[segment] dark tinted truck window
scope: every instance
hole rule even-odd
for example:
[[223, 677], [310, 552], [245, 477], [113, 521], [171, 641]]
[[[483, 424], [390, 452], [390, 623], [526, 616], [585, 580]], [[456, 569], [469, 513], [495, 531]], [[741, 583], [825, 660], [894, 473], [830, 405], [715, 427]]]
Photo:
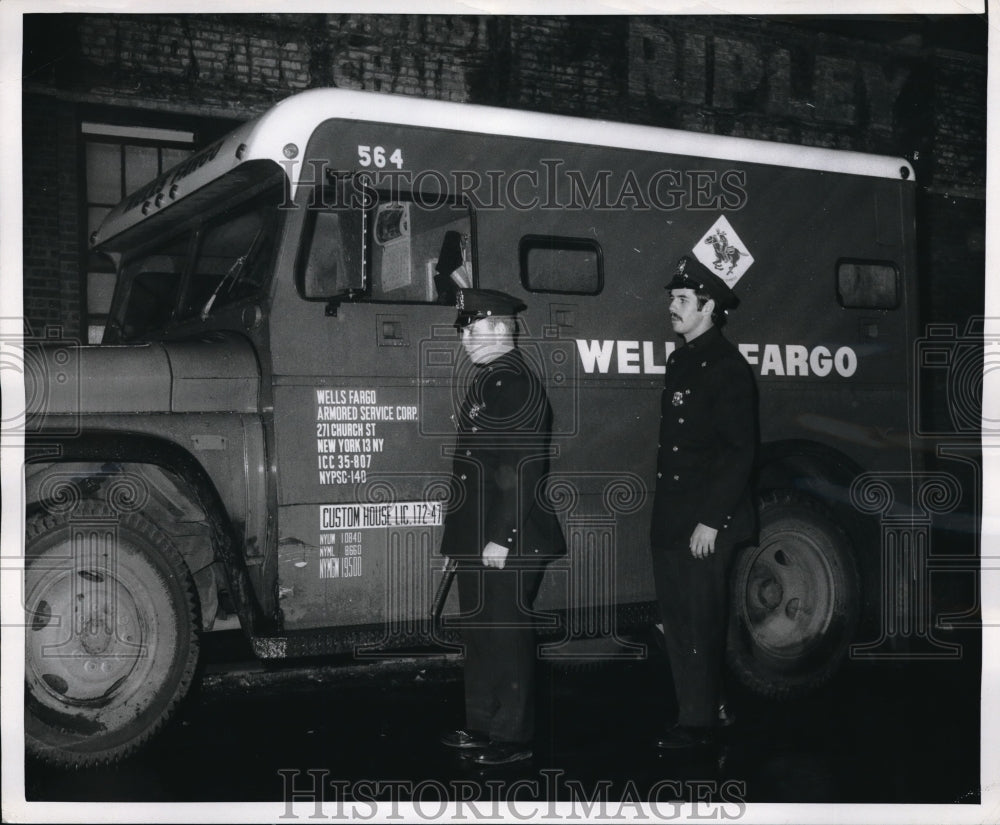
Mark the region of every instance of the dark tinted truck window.
[[206, 317], [214, 310], [240, 299], [257, 295], [267, 281], [272, 266], [276, 207], [270, 200], [258, 201], [207, 226], [201, 232], [181, 312], [181, 318]]
[[837, 296], [842, 307], [849, 308], [880, 309], [893, 309], [899, 306], [898, 284], [899, 278], [897, 269], [892, 263], [856, 260], [841, 260], [837, 266]]
[[123, 279], [127, 294], [121, 329], [121, 337], [125, 340], [139, 340], [164, 328], [173, 315], [191, 247], [192, 233], [187, 232], [168, 241], [129, 261], [126, 266]]
[[520, 267], [522, 284], [531, 292], [539, 292], [594, 295], [600, 293], [603, 287], [603, 254], [598, 242], [589, 239], [531, 235], [523, 237], [520, 244]]
[[272, 271], [279, 215], [278, 206], [281, 190], [272, 189], [209, 220], [199, 228], [187, 230], [145, 250], [127, 261], [120, 281], [126, 291], [120, 334], [121, 340], [140, 340], [159, 333], [172, 323], [207, 317], [214, 311], [240, 299], [261, 295], [268, 285]]

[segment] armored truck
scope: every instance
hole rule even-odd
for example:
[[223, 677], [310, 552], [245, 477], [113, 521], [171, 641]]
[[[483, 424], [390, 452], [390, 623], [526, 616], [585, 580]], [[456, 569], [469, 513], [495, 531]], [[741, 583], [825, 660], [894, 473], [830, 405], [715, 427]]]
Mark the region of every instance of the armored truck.
[[761, 443], [755, 475], [760, 515], [760, 542], [745, 548], [733, 568], [730, 665], [747, 686], [782, 697], [820, 685], [840, 664], [866, 617], [881, 614], [879, 532], [851, 489], [865, 472], [914, 472], [911, 342], [916, 330], [913, 169], [902, 159], [639, 126], [334, 89], [315, 89], [290, 97], [145, 185], [113, 209], [89, 241], [115, 268], [117, 283], [102, 344], [82, 346], [54, 340], [29, 347], [25, 465], [26, 742], [30, 753], [63, 765], [105, 764], [133, 753], [167, 721], [196, 678], [200, 639], [216, 626], [239, 627], [262, 660], [290, 660], [333, 654], [375, 657], [453, 645], [454, 592], [432, 616], [443, 573], [438, 551], [456, 442], [452, 415], [471, 371], [454, 330], [456, 288], [502, 289], [524, 301], [518, 344], [542, 376], [555, 415], [547, 489], [568, 541], [568, 556], [549, 565], [536, 608], [543, 615], [540, 658], [644, 656], [644, 630], [657, 625], [648, 543], [662, 377], [673, 346], [664, 288], [679, 257], [693, 255], [730, 284], [742, 303], [725, 328], [757, 375]]

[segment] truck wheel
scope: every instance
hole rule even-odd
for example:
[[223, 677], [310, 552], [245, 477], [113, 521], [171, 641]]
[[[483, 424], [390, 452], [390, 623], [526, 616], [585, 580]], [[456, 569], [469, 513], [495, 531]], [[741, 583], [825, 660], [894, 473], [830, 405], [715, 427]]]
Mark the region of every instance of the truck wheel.
[[820, 503], [787, 490], [768, 494], [760, 504], [760, 545], [746, 548], [737, 556], [733, 567], [731, 624], [727, 652], [729, 665], [741, 682], [758, 694], [778, 698], [802, 694], [826, 682], [840, 666], [857, 627], [860, 607], [859, 579], [849, 538]]
[[140, 512], [117, 513], [96, 503], [85, 503], [67, 513], [31, 517], [26, 530], [25, 603], [26, 607], [25, 736], [28, 754], [68, 768], [116, 762], [144, 744], [167, 720], [192, 683], [199, 650], [199, 621], [194, 587], [187, 567], [168, 539]]

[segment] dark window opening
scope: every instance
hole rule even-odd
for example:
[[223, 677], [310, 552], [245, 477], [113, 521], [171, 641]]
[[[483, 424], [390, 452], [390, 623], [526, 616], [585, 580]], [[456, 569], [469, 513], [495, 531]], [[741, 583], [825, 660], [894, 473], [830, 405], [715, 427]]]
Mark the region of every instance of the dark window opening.
[[899, 284], [898, 270], [892, 263], [860, 260], [840, 260], [837, 265], [837, 294], [840, 305], [845, 308], [884, 309], [896, 309], [899, 305], [898, 282]]
[[207, 318], [227, 305], [246, 299], [263, 299], [273, 270], [280, 215], [278, 208], [282, 191], [280, 185], [267, 190], [207, 221], [201, 228], [187, 230], [147, 247], [126, 261], [121, 277], [123, 290], [120, 329], [115, 328], [110, 340], [140, 340], [163, 331], [172, 324]]
[[604, 279], [602, 249], [596, 241], [576, 238], [547, 236], [526, 236], [521, 240], [519, 253], [521, 280], [525, 288], [533, 292], [594, 295], [602, 292]]
[[151, 249], [148, 253], [137, 258], [127, 264], [123, 274], [126, 292], [120, 332], [122, 340], [141, 340], [150, 333], [162, 330], [168, 323], [176, 306], [185, 269], [190, 252], [192, 233], [187, 232]]
[[270, 195], [203, 229], [200, 235], [197, 254], [190, 274], [180, 315], [182, 319], [197, 317], [206, 318], [212, 311], [242, 299], [257, 296], [265, 285], [272, 268], [275, 237], [276, 191]]

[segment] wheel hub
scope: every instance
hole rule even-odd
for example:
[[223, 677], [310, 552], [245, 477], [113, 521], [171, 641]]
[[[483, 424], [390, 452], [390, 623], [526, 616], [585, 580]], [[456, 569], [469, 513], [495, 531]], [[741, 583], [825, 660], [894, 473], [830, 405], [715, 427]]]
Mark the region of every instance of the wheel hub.
[[772, 611], [776, 609], [781, 603], [783, 598], [783, 589], [781, 583], [772, 577], [761, 582], [758, 588], [758, 599], [765, 609]]
[[112, 639], [111, 635], [112, 631], [107, 622], [98, 617], [92, 617], [86, 624], [80, 636], [80, 642], [84, 651], [91, 655], [100, 655], [105, 653], [111, 645]]
[[126, 679], [146, 656], [139, 605], [126, 588], [112, 576], [95, 574], [88, 571], [65, 571], [48, 580], [34, 602], [27, 642], [27, 665], [30, 671], [60, 705], [68, 703], [84, 705], [108, 701], [130, 680]]
[[829, 603], [830, 571], [817, 546], [792, 533], [776, 535], [760, 549], [753, 561], [746, 584], [746, 617], [757, 644], [777, 656], [797, 655], [820, 635], [829, 617], [831, 607]]

